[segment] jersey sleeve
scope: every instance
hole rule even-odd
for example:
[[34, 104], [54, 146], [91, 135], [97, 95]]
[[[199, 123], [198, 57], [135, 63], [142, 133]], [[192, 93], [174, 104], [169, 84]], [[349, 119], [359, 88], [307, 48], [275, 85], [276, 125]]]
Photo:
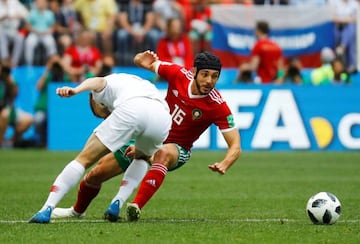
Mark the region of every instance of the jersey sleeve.
[[236, 128], [235, 123], [232, 112], [231, 111], [226, 103], [227, 102], [225, 102], [221, 104], [221, 105], [218, 109], [217, 113], [218, 115], [215, 120], [214, 122], [221, 132], [224, 132], [229, 131], [235, 128]]
[[173, 63], [163, 61], [159, 63], [157, 70], [157, 74], [164, 79], [170, 84], [173, 82], [175, 82], [177, 80], [176, 78], [181, 72], [182, 67], [178, 65]]

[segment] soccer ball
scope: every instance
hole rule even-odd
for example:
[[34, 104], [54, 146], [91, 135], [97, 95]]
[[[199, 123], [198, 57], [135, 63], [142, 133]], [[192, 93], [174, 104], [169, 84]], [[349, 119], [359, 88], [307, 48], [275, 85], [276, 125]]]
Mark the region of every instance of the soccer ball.
[[337, 221], [340, 216], [341, 212], [341, 204], [337, 197], [333, 194], [328, 192], [319, 192], [310, 198], [307, 203], [306, 209], [309, 217], [311, 221], [315, 224], [320, 224], [329, 225], [333, 224]]

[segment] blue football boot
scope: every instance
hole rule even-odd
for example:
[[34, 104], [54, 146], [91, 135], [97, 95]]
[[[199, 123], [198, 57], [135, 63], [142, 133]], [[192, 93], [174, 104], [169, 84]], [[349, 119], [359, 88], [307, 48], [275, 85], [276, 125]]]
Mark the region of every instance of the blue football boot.
[[50, 223], [51, 214], [53, 209], [51, 206], [48, 206], [46, 209], [38, 212], [34, 215], [33, 215], [29, 221], [29, 223]]
[[111, 222], [117, 222], [119, 218], [120, 206], [120, 202], [118, 199], [110, 204], [108, 208], [104, 213], [104, 218], [110, 221]]

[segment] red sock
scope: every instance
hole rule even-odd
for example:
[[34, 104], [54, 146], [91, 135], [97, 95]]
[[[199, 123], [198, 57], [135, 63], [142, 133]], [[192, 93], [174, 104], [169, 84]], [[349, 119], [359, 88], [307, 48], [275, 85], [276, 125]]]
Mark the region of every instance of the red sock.
[[134, 203], [138, 204], [139, 208], [141, 209], [150, 199], [160, 187], [167, 173], [167, 167], [161, 164], [156, 163], [152, 165], [152, 166], [148, 172], [145, 176], [141, 183], [138, 191], [133, 202]]
[[78, 192], [77, 200], [73, 208], [78, 213], [84, 213], [89, 205], [90, 205], [91, 201], [96, 197], [99, 192], [101, 188], [101, 185], [98, 186], [87, 184], [84, 179], [80, 183], [79, 189]]

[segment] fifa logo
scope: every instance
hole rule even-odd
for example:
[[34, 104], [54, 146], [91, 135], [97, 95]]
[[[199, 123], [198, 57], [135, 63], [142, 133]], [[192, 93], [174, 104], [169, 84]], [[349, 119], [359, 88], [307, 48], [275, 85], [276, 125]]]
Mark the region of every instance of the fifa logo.
[[[297, 102], [294, 92], [290, 89], [269, 89], [269, 92], [259, 89], [240, 89], [242, 90], [222, 91], [224, 97], [233, 112], [237, 127], [241, 132], [245, 142], [250, 141], [249, 148], [254, 149], [317, 149], [324, 150], [333, 148], [360, 149], [360, 140], [358, 130], [360, 123], [360, 112], [349, 112], [345, 113], [342, 109], [334, 110], [334, 106], [340, 106], [328, 102], [324, 102], [320, 105], [313, 102], [320, 101], [315, 97], [310, 101], [303, 98], [299, 95], [301, 102]], [[218, 132], [217, 138], [221, 137]], [[353, 110], [358, 111], [354, 106]], [[330, 98], [331, 102], [335, 98]], [[349, 101], [348, 103], [357, 103]], [[317, 109], [313, 108], [317, 105]], [[328, 109], [326, 112], [324, 108]]]

